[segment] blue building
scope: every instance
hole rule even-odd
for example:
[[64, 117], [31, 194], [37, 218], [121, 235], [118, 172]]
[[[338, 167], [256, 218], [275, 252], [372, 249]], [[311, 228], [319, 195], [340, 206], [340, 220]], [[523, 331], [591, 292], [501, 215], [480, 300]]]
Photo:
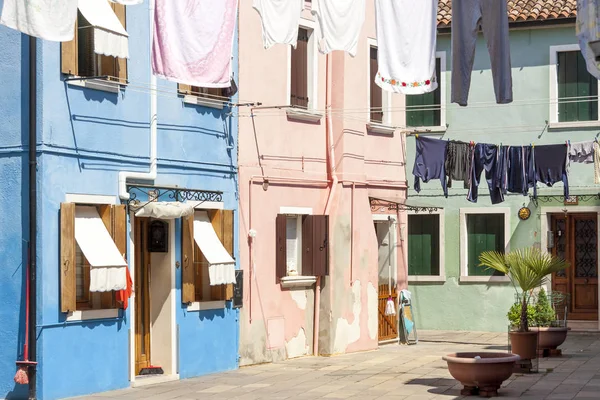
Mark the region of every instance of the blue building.
[[[233, 284], [212, 285], [209, 271], [217, 259], [231, 276], [238, 257], [237, 140], [237, 121], [231, 111], [236, 99], [221, 89], [196, 88], [152, 78], [150, 63], [150, 23], [148, 2], [134, 6], [111, 5], [129, 35], [129, 59], [99, 56], [94, 53], [93, 28], [80, 13], [74, 42], [64, 43], [37, 40], [36, 84], [37, 152], [37, 283], [36, 313], [37, 397], [46, 400], [87, 394], [161, 381], [187, 378], [238, 367], [238, 310], [232, 305]], [[27, 386], [14, 384], [15, 361], [22, 359], [25, 330], [25, 290], [28, 240], [28, 203], [29, 37], [0, 25], [0, 211], [0, 250], [4, 264], [0, 269], [0, 399], [27, 398]], [[124, 266], [102, 265], [102, 259], [116, 253], [127, 265], [133, 282], [131, 298], [109, 288], [122, 288]], [[165, 373], [148, 377], [139, 374], [159, 365]], [[233, 72], [237, 77], [237, 38], [233, 50]]]

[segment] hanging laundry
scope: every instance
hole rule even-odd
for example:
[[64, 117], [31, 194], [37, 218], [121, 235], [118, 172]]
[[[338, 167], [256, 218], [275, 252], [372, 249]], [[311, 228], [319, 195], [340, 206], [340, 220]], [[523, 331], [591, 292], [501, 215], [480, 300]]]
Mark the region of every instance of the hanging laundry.
[[[564, 186], [564, 198], [569, 197], [569, 192], [567, 170], [567, 159], [568, 147], [564, 144], [556, 144], [554, 145], [546, 145], [536, 146], [534, 149], [536, 183], [540, 182], [550, 186], [557, 182], [563, 182]], [[534, 187], [534, 197], [537, 197], [537, 184]]]
[[583, 142], [577, 142], [569, 144], [569, 161], [579, 163], [594, 163], [594, 141], [585, 141]]
[[131, 296], [133, 292], [133, 285], [130, 273], [129, 268], [126, 268], [126, 280], [127, 284], [126, 289], [115, 292], [115, 301], [122, 303], [122, 309], [125, 310], [128, 308], [128, 301]]
[[478, 199], [478, 189], [481, 178], [481, 174], [485, 169], [485, 175], [489, 190], [492, 204], [498, 204], [504, 201], [502, 190], [498, 182], [499, 151], [497, 145], [477, 143], [472, 154], [472, 158], [471, 173], [472, 173], [470, 186], [467, 197], [470, 202], [476, 203]]
[[528, 194], [528, 190], [534, 186], [535, 178], [535, 173], [533, 159], [533, 155], [531, 146], [510, 146], [508, 153], [507, 176], [507, 181], [506, 190], [511, 193], [519, 193], [525, 196]]
[[597, 141], [594, 141], [593, 148], [594, 146], [594, 181], [596, 184], [600, 184], [600, 143], [599, 145]]
[[384, 90], [399, 93], [416, 95], [434, 91], [438, 86], [436, 74], [436, 38], [437, 14], [438, 0], [376, 0], [375, 5], [378, 48], [378, 71], [374, 81]]
[[590, 42], [600, 40], [600, 5], [597, 0], [577, 0], [577, 8], [576, 33], [583, 58], [585, 59], [588, 72], [596, 78], [600, 80], [600, 62], [597, 61], [589, 45]]
[[2, 11], [0, 18], [0, 23], [8, 27], [19, 31], [28, 35], [51, 41], [66, 42], [73, 40], [75, 29], [75, 22], [77, 18], [77, 0], [4, 0]]
[[365, 0], [312, 0], [312, 14], [317, 17], [320, 28], [319, 32], [320, 36], [319, 45], [319, 49], [321, 53], [326, 54], [336, 50], [340, 50], [348, 52], [353, 57], [356, 55], [359, 39], [365, 16]]
[[229, 87], [232, 74], [232, 51], [237, 12], [237, 0], [202, 0], [188, 1], [156, 0], [155, 9], [152, 55], [152, 68], [155, 75], [164, 79], [201, 87], [214, 88]]
[[264, 48], [267, 49], [277, 43], [290, 45], [296, 48], [298, 35], [299, 22], [304, 5], [304, 0], [254, 0], [253, 7], [260, 14], [262, 25], [262, 35]]
[[447, 153], [445, 163], [446, 176], [448, 177], [447, 184], [448, 188], [452, 188], [452, 180], [464, 181], [464, 187], [468, 188], [471, 155], [470, 154], [470, 144], [458, 141], [449, 141], [447, 147]]
[[479, 25], [481, 25], [486, 40], [491, 62], [491, 67], [497, 103], [502, 104], [511, 103], [513, 99], [509, 37], [509, 32], [506, 0], [452, 0], [452, 86], [451, 101], [465, 107], [467, 104]]
[[417, 193], [421, 191], [420, 180], [426, 183], [433, 179], [440, 179], [445, 196], [448, 197], [448, 192], [446, 182], [445, 164], [447, 147], [447, 141], [416, 136], [416, 157], [413, 169], [413, 174], [415, 178], [414, 188]]

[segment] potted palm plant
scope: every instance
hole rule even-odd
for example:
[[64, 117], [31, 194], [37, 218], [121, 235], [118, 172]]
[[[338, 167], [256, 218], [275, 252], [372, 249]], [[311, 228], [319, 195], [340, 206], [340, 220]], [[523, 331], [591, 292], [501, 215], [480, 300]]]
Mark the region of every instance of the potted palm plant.
[[545, 284], [549, 276], [553, 273], [567, 268], [569, 264], [564, 260], [544, 252], [537, 248], [532, 247], [514, 250], [506, 254], [495, 251], [486, 251], [479, 256], [480, 266], [495, 270], [507, 275], [510, 279], [520, 300], [520, 313], [518, 325], [510, 333], [512, 353], [520, 355], [522, 361], [535, 359], [537, 354], [537, 332], [529, 329], [528, 307], [533, 290]]

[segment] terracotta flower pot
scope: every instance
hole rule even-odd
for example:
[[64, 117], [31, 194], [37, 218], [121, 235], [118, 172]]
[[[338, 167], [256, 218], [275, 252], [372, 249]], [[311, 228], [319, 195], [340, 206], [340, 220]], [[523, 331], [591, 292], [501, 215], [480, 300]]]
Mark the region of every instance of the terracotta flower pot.
[[539, 336], [538, 343], [538, 349], [543, 350], [547, 349], [550, 350], [554, 350], [558, 348], [566, 339], [568, 331], [568, 327], [534, 327], [529, 329], [532, 331], [538, 332]]
[[[464, 386], [461, 395], [471, 395], [478, 394], [482, 396], [489, 397], [498, 396], [497, 392], [503, 382], [512, 375], [515, 363], [521, 358], [517, 355], [509, 353], [489, 352], [465, 352], [450, 354], [442, 358], [447, 362], [450, 374]], [[474, 357], [480, 357], [478, 360]]]
[[531, 331], [525, 332], [510, 332], [511, 352], [520, 356], [521, 360], [531, 360], [537, 358], [537, 347], [538, 331]]

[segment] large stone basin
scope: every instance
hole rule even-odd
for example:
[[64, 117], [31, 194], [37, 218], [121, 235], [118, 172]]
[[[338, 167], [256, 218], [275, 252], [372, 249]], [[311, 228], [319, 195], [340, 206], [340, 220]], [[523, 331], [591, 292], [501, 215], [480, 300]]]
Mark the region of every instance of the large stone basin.
[[447, 362], [450, 374], [464, 386], [460, 394], [465, 396], [478, 394], [483, 397], [493, 397], [498, 395], [498, 390], [503, 382], [512, 375], [515, 362], [519, 361], [520, 357], [516, 354], [496, 352], [462, 352], [448, 355], [442, 358]]

